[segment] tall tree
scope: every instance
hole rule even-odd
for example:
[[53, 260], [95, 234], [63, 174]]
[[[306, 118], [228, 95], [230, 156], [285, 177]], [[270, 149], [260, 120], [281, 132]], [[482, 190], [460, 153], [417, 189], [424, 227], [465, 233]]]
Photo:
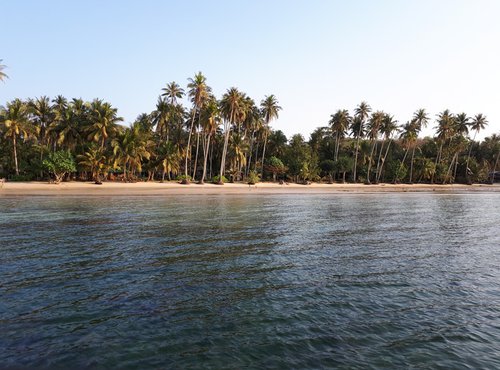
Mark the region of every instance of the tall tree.
[[168, 103], [172, 105], [175, 105], [179, 103], [177, 103], [177, 99], [181, 99], [184, 95], [184, 90], [174, 81], [169, 83], [168, 83], [165, 88], [161, 88], [163, 89], [161, 90], [165, 92], [160, 95], [166, 97]]
[[[187, 181], [188, 171], [188, 159], [191, 155], [191, 139], [195, 118], [197, 114], [199, 118], [199, 112], [204, 103], [206, 102], [210, 95], [211, 89], [206, 83], [206, 77], [199, 71], [193, 78], [189, 78], [188, 89], [188, 94], [190, 98], [193, 105], [191, 123], [188, 135], [187, 150], [186, 154], [185, 163], [185, 175]], [[195, 179], [196, 171], [196, 163], [198, 154], [199, 140], [199, 130], [197, 130], [197, 142], [195, 163], [193, 171], [193, 180]]]
[[353, 120], [353, 134], [356, 138], [355, 157], [353, 167], [353, 182], [356, 183], [357, 179], [357, 167], [359, 148], [359, 142], [364, 132], [364, 126], [367, 119], [371, 111], [371, 107], [369, 106], [367, 102], [363, 101], [355, 108], [355, 120]]
[[269, 129], [269, 125], [271, 121], [279, 117], [279, 112], [282, 108], [278, 105], [278, 101], [276, 97], [272, 94], [268, 96], [265, 96], [261, 103], [261, 109], [265, 125], [265, 130], [262, 156], [261, 173], [261, 177], [263, 177], [264, 166], [266, 147]]
[[19, 175], [19, 169], [17, 147], [18, 138], [26, 140], [34, 131], [30, 124], [28, 113], [29, 113], [27, 104], [19, 99], [15, 99], [14, 101], [7, 103], [6, 107], [0, 112], [0, 120], [4, 126], [4, 137], [11, 140], [13, 149], [13, 155], [16, 175]]
[[237, 88], [233, 87], [226, 91], [221, 100], [220, 104], [220, 108], [224, 126], [224, 139], [220, 170], [219, 183], [223, 183], [222, 179], [225, 173], [225, 166], [230, 133], [232, 124], [237, 124], [242, 115], [241, 114], [243, 106], [244, 94], [240, 92]]
[[482, 113], [475, 115], [471, 122], [470, 123], [470, 130], [474, 131], [474, 135], [472, 141], [469, 146], [468, 157], [467, 155], [466, 166], [466, 177], [468, 183], [469, 181], [469, 171], [470, 173], [469, 164], [470, 158], [471, 156], [472, 148], [475, 142], [476, 135], [487, 126], [488, 122], [486, 116], [485, 117]]
[[101, 151], [105, 148], [106, 141], [110, 135], [114, 135], [117, 131], [117, 123], [123, 121], [123, 118], [117, 116], [117, 109], [112, 107], [110, 104], [99, 99], [92, 100], [90, 107], [90, 120], [88, 130], [88, 139], [100, 144]]

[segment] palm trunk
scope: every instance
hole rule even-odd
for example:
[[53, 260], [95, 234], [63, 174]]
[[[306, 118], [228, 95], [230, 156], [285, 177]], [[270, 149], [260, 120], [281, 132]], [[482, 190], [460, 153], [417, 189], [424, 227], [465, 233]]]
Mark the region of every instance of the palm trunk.
[[466, 166], [466, 180], [468, 184], [469, 182], [469, 162], [471, 155], [472, 148], [475, 142], [475, 139], [477, 132], [476, 130], [472, 141], [469, 147], [468, 156], [467, 155]]
[[261, 169], [261, 177], [263, 180], [264, 166], [265, 154], [266, 150], [267, 138], [267, 128], [266, 131], [264, 135], [264, 142], [262, 158]]
[[201, 133], [197, 132], [197, 137], [196, 150], [194, 166], [193, 170], [193, 174], [192, 176], [194, 182], [195, 180], [197, 166], [197, 162], [199, 150], [199, 140], [200, 134]]
[[353, 182], [356, 183], [357, 177], [357, 165], [359, 146], [360, 137], [359, 134], [356, 143], [355, 159], [353, 167]]
[[413, 178], [413, 172], [414, 156], [415, 152], [416, 144], [414, 144], [413, 147], [411, 159], [410, 170], [410, 175], [409, 182], [411, 185]]
[[18, 158], [17, 155], [17, 142], [16, 135], [14, 134], [12, 135], [13, 145], [13, 150], [15, 166], [15, 171], [17, 176], [19, 176]]
[[207, 163], [209, 150], [210, 144], [210, 138], [211, 134], [207, 135], [206, 146], [204, 149], [204, 159], [203, 172], [201, 180], [201, 183], [204, 183], [205, 178], [206, 174]]
[[380, 164], [382, 158], [383, 148], [384, 150], [385, 139], [382, 143], [379, 153], [378, 160], [377, 158], [376, 176], [375, 175], [376, 182], [378, 182], [379, 174]]
[[[230, 127], [230, 121], [225, 121], [225, 130], [224, 134], [225, 134], [223, 150], [221, 161], [220, 175], [219, 182], [219, 183], [223, 183], [222, 178], [224, 174], [225, 170], [225, 164], [227, 152], [228, 143], [229, 139]], [[234, 112], [232, 107], [230, 117], [233, 118], [233, 114]]]
[[437, 165], [440, 160], [441, 154], [442, 153], [443, 141], [442, 141], [440, 145], [440, 147], [436, 157], [435, 165], [435, 169], [432, 175], [431, 179], [431, 183], [434, 183], [434, 178], [435, 174], [437, 171]]
[[253, 153], [254, 137], [254, 132], [252, 132], [250, 148], [249, 152], [249, 156], [248, 163], [247, 162], [245, 177], [247, 177], [250, 171], [252, 157]]
[[383, 158], [381, 163], [379, 175], [377, 181], [378, 182], [380, 182], [381, 176], [382, 176], [383, 168], [384, 165], [389, 151], [390, 145], [392, 141], [393, 140], [389, 140], [389, 142], [387, 146], [386, 151]]
[[190, 147], [191, 143], [191, 136], [193, 128], [195, 116], [195, 110], [193, 113], [188, 136], [188, 140], [186, 149], [185, 164], [185, 176], [187, 181], [188, 173], [188, 157], [190, 157], [190, 153], [191, 151]]
[[369, 161], [367, 175], [367, 183], [370, 184], [370, 174], [372, 165], [372, 161], [373, 155], [376, 145], [376, 140], [374, 140], [371, 151]]

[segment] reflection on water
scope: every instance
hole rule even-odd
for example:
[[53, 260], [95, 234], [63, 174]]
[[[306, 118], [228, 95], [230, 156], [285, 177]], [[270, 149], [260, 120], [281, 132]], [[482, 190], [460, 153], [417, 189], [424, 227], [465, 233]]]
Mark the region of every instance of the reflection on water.
[[56, 368], [256, 368], [387, 367], [500, 368], [500, 270], [500, 221], [499, 194], [442, 195], [436, 194], [362, 194], [352, 195], [201, 196], [116, 198], [24, 197], [0, 198], [0, 367]]

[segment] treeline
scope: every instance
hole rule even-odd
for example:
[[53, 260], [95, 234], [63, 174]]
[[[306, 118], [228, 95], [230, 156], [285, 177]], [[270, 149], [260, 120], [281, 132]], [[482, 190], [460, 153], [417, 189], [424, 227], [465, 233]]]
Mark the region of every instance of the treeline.
[[[158, 98], [154, 112], [140, 114], [129, 128], [120, 124], [123, 120], [112, 105], [99, 99], [90, 102], [58, 96], [53, 99], [42, 97], [25, 101], [15, 99], [0, 109], [0, 176], [13, 180], [42, 180], [50, 178], [57, 182], [66, 179], [132, 181], [172, 180], [222, 183], [226, 181], [256, 181], [260, 178], [300, 182], [317, 181], [346, 181], [370, 183], [387, 182], [471, 183], [493, 181], [500, 155], [500, 137], [494, 134], [479, 143], [475, 141], [476, 134], [488, 124], [485, 115], [477, 114], [471, 117], [464, 113], [456, 114], [444, 109], [433, 121], [423, 108], [416, 111], [410, 121], [400, 125], [393, 116], [382, 111], [373, 111], [366, 102], [360, 103], [353, 111], [339, 110], [332, 114], [327, 126], [316, 129], [307, 142], [301, 135], [294, 135], [288, 140], [281, 130], [273, 130], [270, 125], [279, 115], [281, 109], [275, 95], [266, 96], [258, 103], [236, 88], [230, 88], [219, 99], [214, 96], [202, 73], [198, 73], [188, 82], [186, 91], [175, 82], [168, 83]], [[437, 128], [434, 137], [419, 138], [421, 130], [432, 123]], [[189, 98], [189, 107], [180, 103], [184, 97]]]

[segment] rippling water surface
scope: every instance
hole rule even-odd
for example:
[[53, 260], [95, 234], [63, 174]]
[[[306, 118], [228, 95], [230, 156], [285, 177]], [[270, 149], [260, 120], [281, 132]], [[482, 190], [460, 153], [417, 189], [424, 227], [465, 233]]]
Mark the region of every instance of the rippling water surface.
[[381, 368], [500, 368], [500, 194], [443, 195], [433, 194], [211, 196], [78, 198], [74, 197], [0, 197], [0, 367], [48, 369], [71, 368], [175, 369], [188, 368]]

